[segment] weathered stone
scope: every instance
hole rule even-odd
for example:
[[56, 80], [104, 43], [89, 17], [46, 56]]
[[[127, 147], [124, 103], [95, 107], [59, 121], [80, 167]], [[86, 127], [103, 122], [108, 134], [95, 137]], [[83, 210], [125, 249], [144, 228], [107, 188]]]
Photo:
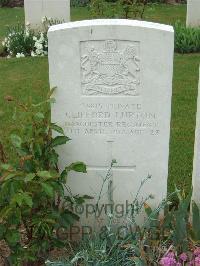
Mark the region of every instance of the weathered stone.
[[61, 22], [66, 22], [70, 21], [70, 0], [24, 0], [25, 18], [25, 23], [30, 25], [31, 28], [41, 28], [43, 18], [46, 17], [50, 19], [56, 20]]
[[193, 169], [193, 175], [192, 179], [193, 187], [193, 199], [200, 207], [200, 70], [199, 72], [199, 79], [198, 94], [197, 105], [196, 124], [195, 139], [194, 150]]
[[[86, 162], [88, 169], [88, 174], [71, 174], [68, 178], [67, 182], [73, 194], [90, 195], [94, 197], [92, 204], [98, 201], [98, 196], [104, 179], [105, 180], [101, 196], [101, 213], [105, 212], [106, 204], [114, 204], [115, 212], [121, 212], [117, 208], [124, 214], [131, 203], [141, 183], [148, 175], [153, 176], [151, 180], [144, 184], [141, 190], [140, 200], [144, 199], [151, 194], [154, 198], [149, 202], [152, 207], [156, 207], [166, 195], [167, 190], [168, 163], [172, 83], [174, 38], [173, 28], [170, 26], [141, 21], [123, 20], [92, 20], [64, 24], [51, 27], [48, 34], [49, 42], [49, 57], [50, 85], [57, 88], [55, 92], [56, 104], [52, 106], [52, 121], [57, 123], [65, 129], [65, 133], [72, 139], [70, 143], [58, 150], [61, 156], [59, 164], [60, 169], [64, 168], [66, 164], [77, 160]], [[87, 224], [91, 219], [93, 209], [92, 205], [87, 205], [83, 211], [86, 218], [82, 224]], [[109, 166], [114, 158], [117, 162], [108, 173]], [[95, 222], [100, 221], [101, 216]]]
[[198, 0], [187, 0], [187, 18], [186, 23], [188, 27], [200, 27], [200, 1]]

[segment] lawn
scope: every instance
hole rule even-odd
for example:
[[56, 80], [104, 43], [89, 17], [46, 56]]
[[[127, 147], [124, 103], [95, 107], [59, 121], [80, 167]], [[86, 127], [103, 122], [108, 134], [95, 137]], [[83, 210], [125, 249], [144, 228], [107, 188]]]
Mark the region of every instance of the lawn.
[[[174, 183], [188, 191], [191, 183], [194, 138], [197, 91], [198, 77], [198, 67], [200, 60], [200, 54], [193, 54], [183, 55], [175, 54], [174, 69], [172, 111], [169, 170], [169, 191], [173, 191]], [[35, 58], [9, 59], [0, 59], [0, 117], [1, 121], [0, 134], [0, 139], [7, 142], [9, 133], [15, 125], [12, 125], [11, 120], [13, 108], [11, 103], [7, 104], [4, 100], [4, 95], [13, 95], [19, 99], [25, 101], [31, 96], [36, 101], [43, 99], [48, 89], [48, 63], [47, 58]], [[186, 5], [169, 6], [171, 5], [153, 5], [147, 9], [145, 16], [146, 20], [172, 24], [178, 19], [184, 23], [185, 19]], [[24, 20], [23, 12], [23, 8], [10, 9], [2, 8], [0, 11], [0, 39], [4, 36], [6, 31], [6, 27], [13, 25]], [[72, 20], [77, 20], [91, 18], [88, 8], [72, 8]]]
[[[145, 12], [144, 17], [145, 20], [151, 21], [168, 24], [174, 24], [176, 20], [180, 20], [181, 22], [185, 23], [186, 9], [186, 5], [179, 5], [175, 6], [167, 5], [161, 4], [163, 5], [157, 5], [156, 4], [148, 6]], [[7, 28], [7, 27], [14, 26], [18, 24], [23, 24], [24, 22], [24, 9], [22, 8], [0, 8], [0, 39], [2, 39], [5, 35]], [[72, 8], [71, 11], [71, 17], [72, 21], [79, 20], [87, 19], [91, 19], [92, 17], [88, 8], [84, 7], [84, 8], [79, 7], [81, 8]]]

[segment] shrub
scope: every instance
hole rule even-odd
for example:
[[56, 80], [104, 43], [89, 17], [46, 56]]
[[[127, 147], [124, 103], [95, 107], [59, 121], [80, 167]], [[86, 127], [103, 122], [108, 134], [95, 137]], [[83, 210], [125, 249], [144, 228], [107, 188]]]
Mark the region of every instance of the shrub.
[[10, 1], [11, 0], [0, 0], [0, 7], [4, 7], [9, 5]]
[[38, 55], [39, 56], [47, 55], [47, 51], [48, 47], [47, 42], [47, 34], [42, 32], [36, 33], [28, 28], [23, 26], [19, 26], [15, 27], [9, 29], [6, 37], [2, 43], [3, 46], [5, 51], [8, 55], [8, 57], [19, 57], [34, 56]]
[[[81, 172], [86, 172], [86, 167], [84, 163], [80, 162], [76, 162], [69, 165], [60, 173], [58, 171], [58, 155], [55, 149], [58, 145], [62, 145], [66, 143], [70, 140], [59, 126], [50, 122], [49, 115], [49, 104], [54, 99], [50, 98], [41, 103], [34, 104], [30, 101], [27, 103], [20, 103], [8, 95], [5, 100], [15, 103], [15, 112], [13, 117], [15, 129], [10, 137], [10, 144], [13, 150], [15, 157], [14, 161], [7, 159], [1, 144], [0, 147], [3, 161], [0, 166], [0, 240], [4, 240], [10, 249], [10, 255], [8, 259], [10, 265], [15, 266], [25, 265], [30, 266], [39, 261], [44, 262], [51, 250], [56, 247], [63, 247], [67, 240], [60, 240], [55, 232], [60, 228], [67, 228], [80, 218], [73, 213], [67, 204], [72, 202], [72, 196], [65, 197], [64, 192], [67, 176], [70, 171]], [[22, 118], [16, 123], [15, 119], [16, 115]], [[75, 199], [84, 201], [84, 197], [82, 198], [77, 196]], [[56, 136], [52, 137], [52, 131], [56, 132]], [[22, 119], [23, 123], [19, 123]]]
[[146, 6], [147, 6], [148, 2], [147, 0], [116, 0], [115, 2], [109, 3], [109, 1], [103, 0], [91, 0], [90, 5], [91, 12], [93, 16], [93, 17], [102, 18], [102, 17], [109, 18], [142, 18], [144, 14]]
[[28, 25], [26, 27], [18, 25], [18, 26], [10, 28], [8, 30], [6, 37], [2, 43], [4, 50], [4, 51], [8, 56], [9, 57], [15, 57], [38, 56], [43, 56], [48, 54], [48, 45], [47, 32], [50, 26], [53, 25], [58, 24], [63, 22], [61, 21], [45, 17], [43, 18], [42, 19], [42, 30], [40, 31], [35, 31], [30, 29]]
[[179, 22], [178, 21], [175, 25], [175, 51], [179, 53], [189, 53], [200, 52], [200, 27], [198, 28], [187, 28], [184, 26]]
[[90, 0], [72, 0], [71, 2], [70, 0], [70, 5], [73, 7], [82, 7], [87, 6], [90, 2]]

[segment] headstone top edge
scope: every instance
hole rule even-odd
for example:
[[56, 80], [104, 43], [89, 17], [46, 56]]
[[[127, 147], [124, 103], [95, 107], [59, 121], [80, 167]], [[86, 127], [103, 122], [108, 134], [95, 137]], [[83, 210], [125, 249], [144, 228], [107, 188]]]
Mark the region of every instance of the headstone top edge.
[[61, 30], [70, 29], [81, 27], [101, 26], [132, 26], [144, 28], [148, 28], [158, 30], [174, 33], [174, 30], [172, 26], [164, 24], [162, 24], [151, 22], [137, 20], [121, 19], [96, 19], [92, 20], [86, 20], [71, 22], [60, 24], [54, 25], [50, 27], [48, 33], [57, 31]]

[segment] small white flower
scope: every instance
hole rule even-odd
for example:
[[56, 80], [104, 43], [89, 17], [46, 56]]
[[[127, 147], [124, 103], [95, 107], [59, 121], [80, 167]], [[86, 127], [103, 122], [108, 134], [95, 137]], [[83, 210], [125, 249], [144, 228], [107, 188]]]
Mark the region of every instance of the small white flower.
[[41, 31], [40, 36], [40, 40], [39, 38], [40, 42], [42, 42], [44, 41], [44, 35]]
[[112, 219], [113, 215], [112, 213], [108, 213], [107, 215], [110, 219], [111, 217]]
[[17, 53], [16, 55], [16, 59], [17, 58], [25, 57], [26, 56], [22, 53]]
[[111, 231], [111, 227], [109, 226], [107, 226], [108, 233], [109, 232]]
[[42, 18], [42, 23], [45, 23], [47, 21], [47, 17], [45, 16], [43, 17]]
[[37, 41], [37, 37], [35, 36], [33, 36], [33, 40], [36, 41]]
[[11, 58], [11, 55], [8, 55], [7, 57], [8, 59]]
[[2, 41], [2, 46], [5, 46], [5, 41]]
[[26, 24], [26, 26], [30, 26], [30, 22], [27, 21]]
[[36, 48], [40, 50], [44, 49], [43, 48], [43, 45], [40, 43], [36, 42], [35, 45]]
[[35, 53], [37, 54], [35, 55], [40, 55], [41, 53], [42, 52], [38, 49], [36, 49]]
[[30, 33], [29, 30], [26, 30], [25, 33], [26, 37], [29, 37]]
[[31, 51], [31, 56], [34, 57], [37, 55], [33, 52], [35, 51]]

